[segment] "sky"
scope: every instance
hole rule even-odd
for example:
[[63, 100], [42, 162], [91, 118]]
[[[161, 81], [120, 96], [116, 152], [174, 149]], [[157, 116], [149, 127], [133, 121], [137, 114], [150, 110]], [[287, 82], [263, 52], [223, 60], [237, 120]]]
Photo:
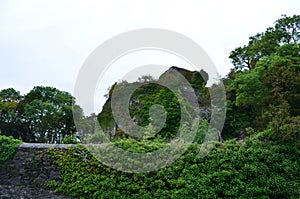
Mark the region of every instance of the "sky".
[[[114, 36], [127, 31], [143, 28], [160, 28], [175, 31], [188, 37], [200, 45], [207, 53], [213, 61], [219, 72], [224, 77], [233, 66], [228, 58], [230, 51], [247, 43], [250, 36], [263, 31], [274, 23], [282, 14], [291, 15], [300, 14], [300, 0], [294, 0], [228, 0], [224, 1], [214, 0], [207, 1], [197, 0], [180, 1], [176, 0], [130, 0], [122, 1], [112, 0], [108, 1], [90, 0], [1, 0], [0, 9], [0, 90], [11, 87], [25, 94], [35, 86], [51, 86], [69, 92], [73, 94], [75, 82], [81, 67], [89, 55], [102, 43]], [[116, 69], [107, 74], [104, 83], [99, 83], [96, 96], [103, 96], [107, 91], [108, 86], [119, 79], [121, 74], [126, 74], [132, 66], [148, 62], [169, 66], [174, 65], [185, 67], [183, 62], [177, 58], [168, 58], [169, 55], [153, 53], [147, 54], [137, 54], [132, 58], [125, 58], [115, 65]]]

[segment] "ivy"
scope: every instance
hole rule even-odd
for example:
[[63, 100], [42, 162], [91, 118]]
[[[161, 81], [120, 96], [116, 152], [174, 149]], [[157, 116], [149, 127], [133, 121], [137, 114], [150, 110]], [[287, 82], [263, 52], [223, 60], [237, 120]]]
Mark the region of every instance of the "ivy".
[[[300, 198], [300, 177], [299, 147], [287, 144], [279, 145], [275, 142], [270, 141], [268, 144], [264, 144], [269, 132], [263, 132], [252, 138], [248, 138], [242, 145], [238, 142], [231, 140], [224, 143], [217, 143], [215, 148], [202, 159], [199, 155], [201, 148], [198, 144], [191, 144], [185, 154], [183, 155], [172, 164], [155, 172], [141, 173], [128, 173], [115, 170], [108, 167], [99, 161], [84, 147], [80, 145], [74, 148], [70, 148], [64, 151], [57, 149], [49, 149], [48, 152], [51, 157], [55, 159], [61, 170], [61, 182], [49, 182], [48, 186], [58, 191], [74, 197], [83, 198]], [[125, 139], [114, 143], [125, 150], [144, 153], [164, 147], [168, 143], [162, 144], [157, 143], [161, 141], [153, 141], [151, 145], [147, 147], [133, 139]]]
[[0, 163], [5, 161], [12, 157], [16, 151], [16, 150], [21, 142], [20, 140], [15, 139], [12, 137], [11, 136], [9, 137], [1, 135], [0, 136]]

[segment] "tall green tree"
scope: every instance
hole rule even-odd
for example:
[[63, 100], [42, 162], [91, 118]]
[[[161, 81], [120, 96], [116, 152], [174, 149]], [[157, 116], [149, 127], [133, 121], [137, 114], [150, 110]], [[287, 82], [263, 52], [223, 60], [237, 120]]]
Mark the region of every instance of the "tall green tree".
[[39, 86], [33, 88], [26, 96], [25, 94], [24, 100], [26, 103], [24, 110], [24, 117], [28, 125], [30, 132], [35, 136], [33, 141], [37, 142], [58, 143], [64, 138], [73, 134], [77, 131], [76, 130], [73, 119], [72, 108], [72, 104], [74, 103], [74, 99], [69, 93], [61, 91], [57, 89], [52, 87], [47, 87]]
[[[291, 121], [297, 121], [294, 117], [298, 117], [300, 114], [300, 107], [299, 103], [300, 99], [300, 62], [299, 53], [300, 51], [299, 44], [284, 44], [276, 49], [275, 53], [269, 56], [264, 57], [258, 61], [255, 68], [249, 71], [232, 71], [232, 74], [225, 81], [227, 85], [228, 107], [227, 122], [225, 126], [224, 133], [235, 134], [237, 137], [237, 126], [244, 131], [248, 126], [259, 130], [263, 130], [277, 124], [281, 126], [286, 122]], [[279, 127], [275, 130], [278, 131]]]
[[[235, 67], [224, 80], [226, 87], [228, 100], [227, 107], [228, 109], [224, 131], [223, 133], [236, 136], [248, 127], [254, 128], [258, 130], [269, 128], [271, 123], [275, 123], [283, 125], [284, 121], [296, 121], [295, 117], [299, 116], [300, 112], [299, 102], [300, 100], [300, 82], [299, 77], [300, 63], [299, 59], [300, 55], [300, 46], [299, 41], [300, 27], [300, 15], [295, 15], [291, 17], [284, 15], [276, 21], [274, 27], [268, 28], [265, 32], [257, 34], [249, 38], [249, 44], [242, 47], [239, 47], [232, 51], [229, 57]], [[292, 117], [282, 121], [283, 117]]]
[[300, 15], [296, 15], [290, 16], [282, 15], [282, 18], [281, 18], [276, 21], [275, 28], [279, 37], [281, 42], [286, 43], [295, 43], [293, 44], [299, 43], [300, 39]]
[[236, 70], [251, 70], [255, 68], [256, 64], [259, 60], [265, 56], [269, 56], [276, 52], [277, 48], [283, 44], [294, 43], [294, 44], [299, 43], [300, 35], [300, 15], [295, 15], [291, 17], [284, 15], [275, 22], [275, 26], [267, 28], [265, 32], [259, 33], [253, 36], [249, 37], [249, 41], [248, 44], [241, 47], [237, 47], [236, 49], [231, 52], [229, 57], [231, 60]]
[[26, 130], [22, 124], [21, 114], [20, 103], [23, 99], [23, 96], [21, 96], [20, 92], [12, 88], [8, 88], [0, 91], [0, 128], [1, 132], [5, 135], [11, 135], [15, 137], [15, 138], [19, 138], [23, 136], [22, 131], [25, 135], [26, 134]]

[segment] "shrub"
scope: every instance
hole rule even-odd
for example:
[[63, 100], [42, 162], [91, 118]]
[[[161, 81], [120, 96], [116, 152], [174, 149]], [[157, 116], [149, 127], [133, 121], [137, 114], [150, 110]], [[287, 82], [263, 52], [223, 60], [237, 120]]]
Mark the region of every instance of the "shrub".
[[13, 156], [16, 151], [16, 150], [21, 142], [20, 140], [15, 139], [12, 137], [11, 136], [9, 137], [1, 135], [0, 136], [0, 162], [6, 161], [7, 160]]
[[[271, 141], [266, 142], [270, 133], [269, 131], [265, 131], [241, 143], [231, 140], [224, 143], [216, 143], [215, 148], [203, 158], [199, 156], [201, 148], [196, 144], [191, 144], [186, 152], [174, 162], [170, 165], [155, 172], [139, 173], [128, 173], [115, 170], [105, 165], [99, 161], [86, 149], [82, 146], [71, 148], [65, 151], [61, 151], [57, 149], [49, 149], [48, 154], [53, 158], [60, 167], [62, 183], [50, 182], [48, 185], [58, 191], [74, 197], [87, 198], [192, 198], [300, 198], [300, 168], [299, 161], [300, 149], [295, 145], [285, 144], [279, 145], [275, 142]], [[155, 140], [151, 147], [145, 147], [142, 142], [138, 144], [136, 140], [129, 139], [114, 143], [125, 150], [140, 152], [145, 152], [162, 147], [164, 145], [158, 145]], [[103, 155], [112, 155], [103, 153]]]

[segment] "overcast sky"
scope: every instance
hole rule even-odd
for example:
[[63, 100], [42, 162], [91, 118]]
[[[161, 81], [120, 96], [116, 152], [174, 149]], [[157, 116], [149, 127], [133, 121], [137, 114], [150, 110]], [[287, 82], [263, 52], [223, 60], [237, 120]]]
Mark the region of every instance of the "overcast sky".
[[[216, 0], [205, 1], [195, 0], [180, 1], [172, 0], [109, 0], [105, 1], [93, 0], [79, 0], [0, 0], [0, 90], [5, 88], [12, 87], [24, 94], [34, 87], [39, 85], [50, 86], [73, 93], [75, 81], [81, 66], [90, 53], [103, 42], [112, 37], [123, 32], [141, 28], [160, 28], [172, 30], [185, 35], [199, 44], [208, 54], [214, 62], [221, 75], [226, 75], [232, 66], [228, 58], [230, 51], [237, 47], [247, 43], [249, 36], [263, 31], [274, 23], [283, 14], [291, 15], [300, 13], [300, 0], [253, 0], [249, 1], [233, 0], [220, 1]], [[109, 83], [99, 87], [102, 93], [106, 90]], [[180, 65], [182, 62], [170, 61], [171, 65]], [[122, 67], [118, 70], [126, 73], [127, 67]], [[116, 81], [118, 77], [110, 78], [111, 82]], [[133, 65], [136, 63], [128, 61], [127, 65]], [[170, 64], [161, 60], [161, 64]]]

